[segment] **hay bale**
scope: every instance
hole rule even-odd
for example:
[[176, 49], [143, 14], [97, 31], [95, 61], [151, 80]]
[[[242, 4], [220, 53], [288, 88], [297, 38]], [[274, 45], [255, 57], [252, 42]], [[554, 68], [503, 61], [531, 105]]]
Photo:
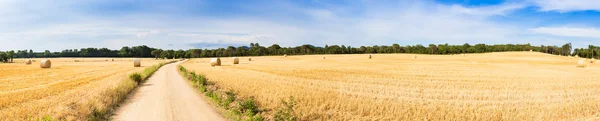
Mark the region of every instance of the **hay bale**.
[[596, 59], [592, 58], [591, 60], [590, 58], [590, 63], [595, 63]]
[[533, 52], [534, 51], [530, 49], [529, 52]]
[[251, 58], [248, 58], [248, 61], [251, 61]]
[[221, 66], [221, 62], [220, 58], [211, 58], [210, 62], [211, 66]]
[[323, 57], [323, 59], [326, 59], [326, 57]]
[[32, 64], [32, 61], [31, 60], [27, 60], [26, 59], [25, 64], [28, 65]]
[[372, 57], [369, 53], [369, 59], [373, 58]]
[[284, 54], [284, 57], [287, 57], [287, 54]]
[[233, 59], [233, 64], [239, 64], [239, 59], [240, 58], [236, 57], [231, 58]]
[[587, 63], [586, 59], [579, 59], [577, 65], [578, 63], [577, 67], [579, 67], [583, 68], [587, 67]]
[[41, 61], [40, 62], [40, 67], [43, 68], [51, 68], [51, 61], [49, 60], [43, 60]]
[[114, 61], [114, 59], [111, 60]]
[[134, 67], [140, 67], [141, 65], [141, 60], [138, 58], [137, 58], [133, 60], [134, 64]]
[[417, 59], [417, 55], [414, 55], [413, 59]]

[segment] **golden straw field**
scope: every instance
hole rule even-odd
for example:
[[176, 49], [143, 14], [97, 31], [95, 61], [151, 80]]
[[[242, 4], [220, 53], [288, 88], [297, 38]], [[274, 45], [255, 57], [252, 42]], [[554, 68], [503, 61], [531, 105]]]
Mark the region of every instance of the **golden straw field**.
[[25, 59], [15, 59], [15, 63], [0, 63], [0, 120], [16, 120], [37, 119], [41, 117], [50, 116], [53, 118], [71, 120], [85, 119], [85, 115], [92, 113], [90, 106], [95, 106], [103, 104], [93, 103], [102, 100], [112, 100], [110, 99], [103, 99], [105, 92], [109, 88], [114, 88], [120, 82], [128, 78], [127, 75], [134, 72], [142, 72], [145, 68], [166, 60], [143, 59], [142, 63], [142, 67], [133, 67], [133, 62], [131, 58], [115, 58], [113, 62], [111, 58], [50, 58], [52, 64], [51, 68], [45, 69], [40, 68], [40, 61], [43, 59], [37, 59], [30, 65], [25, 65]]
[[419, 55], [414, 59], [415, 54], [372, 54], [373, 59], [368, 59], [368, 55], [334, 55], [280, 56], [252, 57], [252, 61], [248, 61], [248, 57], [240, 57], [240, 64], [232, 65], [232, 58], [222, 58], [222, 66], [211, 67], [207, 58], [193, 59], [182, 64], [188, 70], [204, 74], [211, 81], [223, 88], [231, 89], [243, 97], [254, 97], [261, 108], [269, 110], [267, 116], [271, 115], [280, 104], [280, 100], [292, 96], [296, 99], [295, 114], [302, 120], [480, 120], [484, 121], [493, 120], [600, 120], [600, 64], [591, 64], [586, 68], [577, 68], [577, 58], [552, 55], [534, 52], [502, 52], [496, 53], [457, 55]]

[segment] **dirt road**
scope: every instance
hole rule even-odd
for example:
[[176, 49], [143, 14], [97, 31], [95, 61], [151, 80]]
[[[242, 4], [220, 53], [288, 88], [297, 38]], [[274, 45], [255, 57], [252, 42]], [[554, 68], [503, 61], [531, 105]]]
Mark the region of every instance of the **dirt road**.
[[111, 119], [121, 121], [216, 121], [225, 120], [192, 88], [187, 83], [177, 71], [177, 65], [182, 62], [178, 62], [162, 66], [153, 76], [152, 76], [130, 97], [126, 101], [115, 113], [115, 115]]

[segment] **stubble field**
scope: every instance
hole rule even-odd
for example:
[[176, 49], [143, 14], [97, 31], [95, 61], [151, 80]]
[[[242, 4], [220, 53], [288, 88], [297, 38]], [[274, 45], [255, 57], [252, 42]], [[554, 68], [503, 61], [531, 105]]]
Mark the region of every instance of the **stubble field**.
[[14, 63], [0, 63], [0, 120], [34, 120], [48, 116], [56, 119], [71, 120], [82, 120], [94, 112], [91, 107], [101, 107], [99, 102], [110, 100], [106, 95], [109, 88], [114, 88], [120, 82], [126, 79], [128, 74], [136, 72], [142, 72], [145, 68], [166, 60], [143, 59], [142, 63], [142, 67], [133, 67], [132, 59], [128, 58], [109, 58], [50, 58], [52, 63], [52, 67], [48, 69], [42, 69], [39, 64], [41, 59], [35, 59], [30, 66], [24, 63], [25, 59], [16, 59]]
[[368, 55], [328, 55], [252, 57], [252, 61], [248, 61], [248, 57], [240, 58], [241, 63], [233, 66], [231, 58], [222, 58], [223, 67], [211, 67], [207, 58], [193, 59], [181, 65], [189, 70], [204, 74], [211, 81], [223, 88], [234, 90], [239, 96], [254, 97], [263, 110], [275, 110], [280, 104], [280, 100], [293, 96], [297, 103], [296, 114], [302, 120], [600, 120], [600, 64], [591, 64], [586, 68], [576, 68], [577, 59], [533, 52], [504, 52], [496, 53], [457, 55], [419, 55], [414, 59], [415, 54], [373, 54], [373, 59], [368, 59]]

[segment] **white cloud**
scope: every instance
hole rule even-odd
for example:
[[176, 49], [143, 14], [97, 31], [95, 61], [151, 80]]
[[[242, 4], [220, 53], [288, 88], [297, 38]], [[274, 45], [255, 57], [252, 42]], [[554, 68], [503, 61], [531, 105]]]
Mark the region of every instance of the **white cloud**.
[[536, 33], [553, 35], [556, 36], [578, 37], [596, 38], [600, 38], [600, 30], [595, 28], [582, 28], [564, 27], [540, 27], [531, 29], [530, 30]]
[[567, 12], [574, 11], [587, 10], [591, 10], [600, 11], [600, 0], [531, 0], [529, 1], [533, 3], [541, 8], [541, 11], [552, 11]]
[[449, 8], [454, 12], [466, 14], [473, 15], [489, 16], [498, 15], [502, 15], [504, 16], [512, 12], [512, 11], [520, 9], [526, 7], [526, 5], [522, 3], [502, 3], [504, 4], [488, 6], [471, 7], [467, 7], [460, 5], [453, 5]]
[[[28, 11], [19, 11], [18, 8], [27, 8], [27, 5], [11, 5], [12, 9], [4, 8], [0, 0], [0, 11], [5, 10], [13, 12], [0, 12], [0, 15], [7, 15], [12, 16], [0, 18], [0, 41], [9, 46], [2, 46], [0, 50], [25, 49], [32, 49], [36, 51], [70, 49], [88, 47], [107, 47], [113, 49], [118, 49], [123, 46], [146, 45], [166, 49], [188, 49], [198, 45], [209, 48], [222, 47], [229, 45], [246, 45], [258, 42], [264, 46], [277, 43], [283, 46], [294, 46], [304, 44], [311, 44], [319, 46], [335, 44], [341, 44], [354, 46], [365, 45], [389, 45], [396, 43], [405, 45], [412, 44], [447, 43], [452, 44], [475, 43], [497, 44], [514, 43], [549, 44], [559, 45], [565, 43], [564, 39], [554, 39], [543, 34], [549, 34], [543, 30], [539, 32], [516, 25], [490, 20], [496, 16], [509, 16], [515, 10], [523, 8], [525, 4], [515, 3], [506, 3], [497, 5], [479, 6], [445, 5], [429, 1], [404, 1], [398, 2], [364, 1], [358, 6], [332, 6], [321, 8], [305, 7], [287, 3], [276, 4], [283, 1], [275, 1], [274, 5], [261, 8], [262, 15], [229, 16], [225, 17], [203, 16], [173, 16], [168, 14], [142, 13], [131, 13], [125, 16], [106, 16], [90, 15], [75, 9], [51, 9], [58, 7], [53, 4], [47, 4]], [[67, 21], [51, 21], [45, 24], [36, 24], [34, 20], [45, 17], [39, 15], [59, 16], [53, 13], [67, 14]], [[65, 3], [58, 6], [62, 7], [73, 4]], [[40, 43], [47, 43], [42, 46], [32, 46]]]

